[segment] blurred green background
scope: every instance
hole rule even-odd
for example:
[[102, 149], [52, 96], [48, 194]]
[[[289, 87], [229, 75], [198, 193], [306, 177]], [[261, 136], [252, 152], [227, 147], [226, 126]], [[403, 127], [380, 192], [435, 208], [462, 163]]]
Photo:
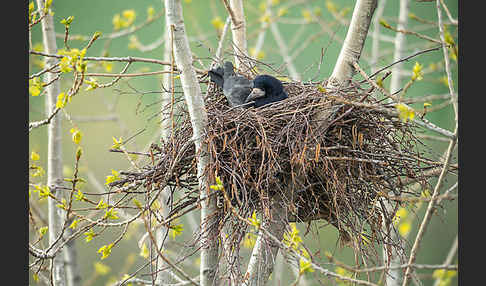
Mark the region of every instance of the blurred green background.
[[[63, 120], [63, 153], [64, 175], [68, 177], [72, 175], [76, 147], [71, 138], [70, 128], [77, 126], [83, 134], [81, 145], [84, 151], [80, 164], [80, 176], [88, 180], [82, 191], [95, 192], [92, 176], [102, 185], [112, 170], [129, 170], [131, 165], [122, 154], [109, 152], [113, 137], [126, 139], [138, 133], [125, 147], [132, 151], [142, 151], [157, 138], [159, 122], [158, 114], [161, 85], [161, 75], [121, 79], [114, 87], [89, 91], [82, 89], [65, 109], [72, 121]], [[350, 20], [355, 1], [305, 1], [289, 8], [278, 25], [291, 53], [302, 47], [306, 39], [323, 31], [319, 23], [305, 23], [306, 16], [310, 11], [336, 34], [323, 33], [314, 38], [294, 59], [294, 64], [304, 81], [314, 78], [324, 80], [330, 75], [342, 44], [337, 39], [344, 39], [347, 29], [329, 11], [329, 4], [334, 4], [338, 12], [344, 12], [343, 19]], [[164, 9], [162, 1], [149, 0], [141, 1], [120, 0], [114, 1], [85, 0], [81, 1], [53, 1], [53, 7], [56, 32], [60, 34], [57, 44], [59, 48], [63, 48], [64, 25], [59, 22], [65, 17], [74, 16], [70, 31], [70, 35], [83, 35], [89, 38], [95, 31], [101, 31], [104, 36], [113, 32], [113, 16], [129, 8], [136, 12], [135, 26], [146, 21], [148, 8], [153, 6], [156, 15]], [[76, 242], [83, 285], [104, 285], [140, 268], [145, 263], [136, 244], [144, 226], [134, 226], [127, 239], [114, 249], [111, 256], [101, 262], [112, 269], [104, 275], [94, 273], [94, 262], [100, 262], [100, 255], [96, 252], [99, 247], [112, 241], [122, 230], [109, 229], [88, 244], [81, 239]], [[192, 51], [207, 68], [218, 44], [218, 33], [212, 22], [218, 16], [224, 23], [227, 14], [222, 1], [212, 0], [183, 1], [184, 17], [187, 34], [196, 40], [191, 41]], [[416, 263], [433, 264], [442, 264], [457, 233], [458, 219], [457, 201], [443, 201], [437, 210], [425, 236]], [[158, 40], [164, 31], [165, 20], [163, 16], [152, 23], [132, 34], [112, 40], [107, 50], [110, 57], [135, 56], [158, 59], [163, 58], [163, 44], [146, 53], [129, 47], [133, 34], [142, 45], [148, 45]], [[319, 251], [324, 268], [329, 264], [323, 252], [332, 252], [338, 260], [353, 265], [354, 255], [351, 249], [337, 247], [337, 231], [329, 226], [318, 228], [326, 223], [317, 223], [305, 238], [306, 245], [314, 252]], [[407, 97], [446, 94], [449, 89], [442, 82], [445, 72], [443, 66], [424, 74], [424, 79], [413, 84], [407, 93]], [[257, 20], [263, 15], [262, 3], [267, 1], [249, 0], [244, 3], [247, 22], [248, 46], [250, 50], [255, 46], [261, 23]], [[29, 151], [36, 151], [40, 156], [40, 164], [46, 169], [47, 145], [47, 127], [33, 129], [29, 135]], [[261, 61], [279, 67], [283, 61], [270, 30], [267, 30], [262, 50], [265, 54]], [[437, 23], [437, 11], [434, 2], [410, 1], [410, 12], [423, 19]], [[429, 120], [446, 129], [454, 130], [453, 106], [449, 105], [439, 111], [426, 115]], [[442, 50], [424, 54], [404, 63], [404, 69], [410, 71], [417, 60], [429, 71], [442, 60]], [[44, 106], [45, 96], [35, 97], [29, 96], [29, 121], [45, 119]], [[439, 39], [438, 28], [409, 18], [409, 29]], [[405, 56], [435, 45], [408, 34]], [[377, 67], [392, 63], [393, 43], [380, 40], [380, 55]], [[387, 1], [382, 18], [395, 27], [399, 9], [399, 1]], [[273, 274], [271, 285], [278, 278], [283, 286], [289, 284], [295, 278], [288, 269], [288, 264]], [[362, 55], [360, 65], [370, 75], [371, 36], [369, 37]], [[128, 73], [162, 70], [160, 65], [135, 63], [129, 68]], [[88, 51], [86, 56], [101, 56], [107, 41], [99, 38]], [[446, 148], [447, 142], [424, 140], [438, 156]], [[42, 41], [39, 24], [32, 29], [32, 43], [34, 47], [41, 46]], [[317, 277], [327, 285], [330, 280], [315, 273], [305, 277], [309, 285], [319, 285]], [[192, 238], [191, 222], [183, 218], [184, 229], [182, 238], [188, 241]], [[178, 253], [183, 254], [181, 239], [169, 239], [169, 248]], [[42, 58], [31, 55], [29, 66], [29, 75], [40, 70], [37, 62]], [[117, 115], [117, 120], [94, 121], [84, 122], [84, 118]], [[274, 13], [290, 4], [292, 0], [273, 1]], [[417, 271], [423, 278], [424, 285], [432, 285], [431, 271]], [[101, 64], [91, 63], [87, 72], [107, 72]], [[66, 75], [61, 82], [61, 91], [67, 91], [73, 79]], [[445, 1], [453, 16], [457, 17], [457, 1]], [[68, 43], [71, 48], [83, 48], [88, 41], [73, 40]], [[457, 93], [457, 63], [453, 60], [454, 86]], [[393, 38], [395, 32], [380, 27], [381, 34]], [[113, 62], [112, 73], [120, 71], [125, 64]], [[415, 221], [409, 237], [414, 239], [420, 219]], [[457, 27], [449, 24], [448, 28], [457, 43]], [[457, 179], [450, 176], [443, 187], [443, 191], [453, 184]], [[187, 272], [196, 275], [198, 271], [196, 265], [187, 266]], [[425, 209], [425, 204], [414, 215], [421, 219]], [[110, 82], [113, 78], [97, 78], [100, 83]], [[301, 233], [305, 233], [306, 225], [298, 225]], [[318, 71], [321, 54], [323, 49], [322, 65]], [[197, 222], [199, 217], [197, 212], [192, 218]], [[140, 273], [146, 273], [151, 270], [147, 267]], [[234, 60], [229, 54], [225, 54], [225, 58]], [[444, 101], [432, 101], [432, 106]], [[383, 82], [388, 88], [389, 78]], [[403, 85], [410, 77], [404, 76]], [[47, 203], [39, 202], [44, 209]], [[455, 278], [451, 285], [458, 285]], [[422, 108], [420, 103], [412, 106]], [[224, 50], [230, 51], [227, 43]], [[457, 162], [456, 151], [453, 160]], [[42, 179], [34, 182], [46, 182]]]

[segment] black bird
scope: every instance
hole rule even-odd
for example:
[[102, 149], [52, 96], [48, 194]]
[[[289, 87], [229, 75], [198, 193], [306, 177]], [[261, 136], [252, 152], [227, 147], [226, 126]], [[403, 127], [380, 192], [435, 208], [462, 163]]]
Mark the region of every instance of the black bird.
[[223, 78], [223, 74], [224, 72], [223, 67], [217, 67], [217, 68], [210, 70], [209, 70], [208, 74], [210, 78], [210, 80], [214, 82], [218, 87], [223, 88], [223, 82], [224, 82]]
[[251, 81], [244, 77], [236, 74], [234, 71], [234, 67], [232, 63], [227, 60], [222, 67], [219, 67], [208, 72], [211, 79], [217, 85], [223, 89], [223, 93], [232, 107], [243, 105], [247, 107], [252, 104], [244, 105], [247, 98], [251, 91]]
[[269, 75], [259, 75], [255, 77], [252, 83], [252, 90], [246, 99], [245, 103], [254, 102], [252, 106], [256, 107], [260, 107], [267, 104], [272, 103], [283, 100], [288, 98], [288, 94], [284, 90], [281, 81], [274, 77]]

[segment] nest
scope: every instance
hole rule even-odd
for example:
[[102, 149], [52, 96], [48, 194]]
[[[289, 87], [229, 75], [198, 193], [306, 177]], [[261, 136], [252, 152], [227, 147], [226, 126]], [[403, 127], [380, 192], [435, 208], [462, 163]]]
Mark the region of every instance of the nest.
[[[427, 185], [424, 171], [434, 167], [433, 161], [426, 159], [419, 147], [420, 141], [415, 137], [416, 125], [397, 119], [394, 107], [375, 98], [371, 90], [362, 88], [359, 84], [353, 84], [345, 90], [322, 90], [323, 83], [284, 82], [284, 88], [290, 97], [286, 100], [260, 108], [230, 108], [220, 90], [210, 84], [205, 100], [208, 122], [204, 140], [209, 157], [208, 168], [204, 171], [209, 179], [208, 185], [213, 183], [216, 175], [223, 181], [226, 203], [221, 204], [221, 209], [226, 218], [236, 223], [237, 218], [231, 215], [230, 208], [247, 218], [255, 209], [267, 217], [271, 212], [269, 208], [271, 200], [278, 197], [286, 208], [289, 222], [305, 222], [324, 219], [346, 234], [358, 237], [367, 236], [371, 240], [383, 242], [382, 224], [383, 220], [391, 221], [382, 201], [389, 199], [389, 192], [399, 197], [405, 190], [403, 181], [411, 179]], [[171, 216], [198, 202], [198, 185], [195, 147], [191, 140], [193, 136], [189, 114], [183, 103], [170, 112], [174, 122], [174, 130], [166, 141], [152, 146], [155, 162], [146, 165], [143, 173], [121, 172], [124, 178], [110, 185], [114, 186], [139, 181], [146, 185], [156, 185], [160, 188], [170, 186], [187, 191], [179, 200], [173, 203]], [[322, 118], [326, 110], [334, 114], [330, 119]]]

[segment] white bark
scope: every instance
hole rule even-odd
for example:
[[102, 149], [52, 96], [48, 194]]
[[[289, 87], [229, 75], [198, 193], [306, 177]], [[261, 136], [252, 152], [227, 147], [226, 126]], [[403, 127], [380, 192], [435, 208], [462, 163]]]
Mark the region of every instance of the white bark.
[[[167, 110], [165, 110], [171, 102], [171, 90], [172, 86], [171, 81], [171, 74], [167, 73], [162, 75], [162, 81], [163, 87], [168, 91], [162, 93], [161, 104], [161, 108], [163, 109], [161, 121], [161, 140], [168, 140], [170, 133], [171, 123], [170, 118], [167, 114]], [[167, 62], [171, 62], [171, 56], [172, 50], [170, 34], [170, 26], [166, 20], [164, 35], [165, 42], [164, 43], [164, 51], [163, 60]], [[167, 240], [169, 228], [162, 226], [156, 230], [156, 236], [157, 246], [163, 253], [163, 243]], [[171, 283], [172, 281], [170, 273], [170, 267], [166, 271], [157, 271], [156, 284], [159, 285], [165, 285]], [[169, 209], [166, 202], [167, 202], [169, 187], [167, 189], [161, 192], [159, 200], [162, 214], [165, 220], [169, 213]], [[167, 268], [167, 264], [163, 259], [159, 257], [157, 263], [158, 270], [163, 268]], [[163, 70], [170, 70], [170, 66], [165, 66]]]
[[[402, 270], [394, 267], [402, 264], [397, 253], [396, 249], [392, 247], [391, 252], [391, 256], [388, 255], [386, 247], [383, 245], [383, 260], [386, 266], [392, 267], [388, 272], [385, 278], [387, 286], [399, 286], [402, 280]], [[407, 27], [409, 8], [409, 0], [400, 0], [400, 8], [397, 29], [405, 30]], [[406, 39], [404, 33], [396, 33], [395, 39], [394, 62], [403, 58], [404, 51], [406, 48]], [[398, 63], [392, 69], [390, 91], [392, 94], [401, 88], [401, 77], [402, 63]], [[390, 240], [395, 242], [400, 241], [400, 236], [394, 231], [390, 231]], [[388, 213], [394, 208], [385, 200], [385, 204]]]
[[[64, 256], [66, 268], [65, 269], [67, 286], [81, 286], [81, 277], [80, 273], [81, 273], [78, 262], [78, 258], [76, 246], [76, 240], [72, 238], [66, 245], [64, 251]], [[64, 237], [70, 237], [73, 233], [73, 229], [67, 229]], [[70, 224], [72, 222], [69, 222], [69, 226]]]
[[[281, 253], [277, 256], [276, 260], [276, 264], [274, 267], [275, 274], [276, 273], [282, 273], [283, 265], [284, 261], [283, 261], [284, 259]], [[273, 285], [276, 286], [280, 286], [282, 283], [282, 278], [281, 280], [280, 276], [274, 275], [272, 279], [273, 281]]]
[[[362, 50], [364, 46], [371, 20], [377, 5], [377, 0], [357, 0], [353, 12], [349, 27], [339, 55], [331, 75], [328, 80], [327, 87], [335, 89], [345, 87], [348, 85], [355, 72], [353, 63], [358, 62], [361, 55]], [[319, 120], [323, 120], [320, 128], [327, 129], [339, 106], [332, 107], [329, 102], [316, 116]]]
[[209, 162], [207, 151], [207, 146], [203, 141], [206, 126], [208, 121], [200, 86], [194, 69], [192, 65], [193, 60], [188, 41], [183, 20], [181, 0], [165, 0], [165, 6], [167, 19], [170, 28], [169, 33], [173, 32], [174, 52], [175, 60], [177, 67], [181, 72], [180, 78], [193, 129], [193, 138], [196, 149], [196, 153], [200, 151], [197, 166], [201, 203], [201, 230], [202, 234], [201, 241], [202, 246], [201, 251], [200, 282], [202, 286], [218, 284], [218, 280], [216, 275], [218, 263], [218, 257], [219, 247], [217, 239], [210, 239], [216, 232], [218, 216], [213, 215], [218, 211], [215, 199], [208, 200], [208, 180], [205, 174], [205, 169]]
[[[392, 94], [397, 91], [401, 88], [401, 80], [402, 76], [400, 71], [402, 70], [403, 63], [398, 63], [392, 67], [392, 74], [390, 86], [390, 93]], [[395, 62], [403, 58], [406, 47], [406, 38], [404, 33], [396, 33], [395, 40], [395, 44], [394, 57], [393, 61]], [[408, 21], [409, 7], [409, 0], [400, 0], [400, 8], [397, 29], [402, 30], [406, 30]]]
[[328, 85], [337, 88], [337, 87], [346, 86], [354, 73], [353, 62], [357, 62], [361, 56], [361, 52], [364, 46], [365, 40], [367, 36], [372, 16], [377, 5], [377, 0], [357, 0], [353, 12], [350, 24], [342, 47], [335, 66], [329, 80]]
[[211, 68], [213, 68], [217, 63], [222, 61], [223, 47], [224, 42], [226, 37], [227, 32], [231, 22], [231, 18], [232, 17], [228, 16], [225, 22], [222, 33], [221, 32], [221, 37], [219, 41], [215, 56], [215, 61], [211, 64]]
[[[62, 173], [62, 141], [61, 116], [58, 112], [53, 118], [48, 126], [48, 144], [47, 183], [52, 194], [61, 200], [63, 192], [57, 188], [62, 185], [63, 180]], [[56, 207], [56, 201], [48, 197], [48, 214], [49, 244], [53, 244], [60, 234], [66, 216], [65, 211], [60, 208]], [[44, 18], [41, 23], [44, 51], [49, 54], [57, 54], [57, 49], [53, 19], [52, 15], [47, 14]], [[52, 259], [53, 267], [53, 286], [59, 286], [66, 285], [63, 255], [57, 255]], [[46, 88], [46, 114], [50, 115], [55, 108], [57, 97], [60, 92], [60, 81], [55, 81]], [[54, 66], [58, 60], [52, 56], [46, 59], [46, 66]], [[51, 73], [46, 73], [43, 81], [49, 82], [55, 78], [55, 75]], [[44, 4], [44, 0], [37, 0], [37, 8], [42, 11]]]
[[231, 26], [232, 35], [234, 47], [235, 59], [235, 66], [240, 69], [244, 66], [249, 64], [243, 60], [248, 56], [247, 42], [246, 35], [246, 23], [244, 11], [243, 6], [243, 0], [229, 0], [230, 8], [233, 14]]
[[[265, 236], [260, 230], [252, 252], [245, 277], [248, 277], [244, 285], [249, 286], [261, 286], [265, 284], [273, 270], [279, 249], [278, 245], [270, 239], [265, 238]], [[282, 241], [285, 230], [287, 217], [287, 211], [282, 205], [284, 200], [278, 195], [273, 198], [271, 208], [271, 218], [265, 219], [262, 225], [265, 228], [275, 237], [280, 241]]]

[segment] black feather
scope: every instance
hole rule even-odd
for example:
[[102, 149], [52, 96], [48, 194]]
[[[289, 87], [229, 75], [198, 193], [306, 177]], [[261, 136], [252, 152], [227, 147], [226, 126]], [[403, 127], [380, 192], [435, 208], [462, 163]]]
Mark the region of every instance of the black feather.
[[223, 84], [223, 93], [232, 107], [238, 106], [244, 104], [247, 98], [251, 91], [251, 81], [244, 77], [239, 75], [235, 74], [233, 64], [228, 61], [224, 63]]
[[[253, 81], [253, 88], [257, 88], [263, 90], [266, 94], [262, 97], [251, 99], [255, 102], [253, 106], [258, 107], [268, 104], [280, 101], [288, 98], [288, 94], [284, 90], [281, 81], [274, 77], [269, 75], [258, 75]], [[247, 102], [252, 101], [247, 98]]]
[[224, 83], [223, 75], [224, 71], [222, 67], [218, 67], [215, 69], [209, 70], [208, 74], [210, 78], [210, 80], [214, 82], [218, 87], [223, 88], [223, 81]]

